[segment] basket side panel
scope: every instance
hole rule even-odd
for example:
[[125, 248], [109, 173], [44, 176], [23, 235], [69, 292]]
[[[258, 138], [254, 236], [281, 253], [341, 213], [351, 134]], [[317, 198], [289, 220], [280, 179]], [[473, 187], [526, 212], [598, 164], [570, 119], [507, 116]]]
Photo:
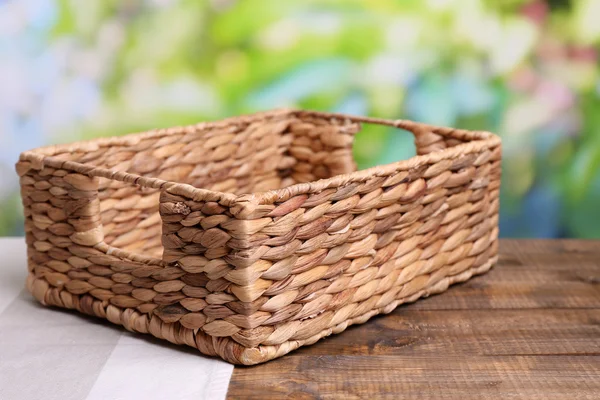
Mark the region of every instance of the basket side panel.
[[[244, 268], [237, 273], [232, 273], [234, 266], [247, 261], [244, 254], [251, 251], [253, 245], [248, 239], [246, 221], [238, 215], [240, 208], [237, 204], [220, 203], [199, 198], [192, 198], [173, 193], [177, 189], [168, 189], [161, 194], [160, 203], [160, 213], [163, 223], [162, 241], [164, 249], [163, 260], [181, 269], [183, 274], [177, 278], [183, 294], [189, 297], [181, 302], [189, 310], [183, 310], [184, 314], [193, 310], [199, 323], [195, 326], [211, 337], [238, 337], [237, 333], [244, 328], [250, 328], [256, 325], [258, 321], [252, 321], [247, 317], [258, 311], [259, 304], [252, 301], [253, 294], [245, 290], [232, 289], [232, 282], [244, 281], [247, 274], [253, 273], [251, 268]], [[259, 320], [261, 315], [255, 315]], [[188, 302], [192, 307], [187, 307]]]
[[391, 312], [397, 305], [445, 290], [450, 283], [464, 281], [474, 274], [486, 272], [496, 260], [497, 252], [500, 167], [500, 146], [496, 144], [470, 148], [469, 152], [451, 159], [433, 160], [428, 164], [328, 189], [315, 187], [268, 204], [246, 206], [253, 211], [246, 222], [253, 227], [246, 240], [253, 247], [240, 255], [241, 259], [228, 276], [240, 275], [244, 281], [231, 283], [229, 290], [253, 293], [247, 300], [258, 307], [247, 319], [261, 322], [257, 327], [241, 329], [236, 335], [247, 339], [243, 346], [263, 350], [247, 353], [245, 362], [258, 362], [282, 355], [301, 344], [309, 344], [328, 334], [340, 332], [350, 324], [364, 322], [373, 315]]
[[[148, 259], [138, 260], [121, 256], [122, 252], [106, 245], [103, 241], [98, 194], [98, 180], [69, 170], [46, 167], [24, 160], [17, 163], [25, 218], [25, 230], [28, 249], [28, 269], [27, 288], [41, 304], [77, 310], [82, 313], [103, 318], [137, 332], [148, 333], [177, 344], [187, 344], [209, 355], [218, 355], [234, 363], [236, 360], [224, 353], [219, 353], [209, 336], [198, 328], [207, 325], [211, 330], [210, 320], [223, 315], [219, 307], [223, 298], [209, 295], [201, 274], [189, 274], [178, 266], [161, 265]], [[208, 301], [213, 305], [204, 314], [200, 311], [209, 306]]]
[[188, 198], [166, 192], [161, 197], [165, 261], [175, 262], [192, 277], [197, 277], [198, 290], [205, 289], [207, 306], [202, 312], [216, 312], [206, 318], [215, 325], [202, 326], [202, 331], [211, 336], [231, 339], [228, 346], [240, 345], [253, 351], [244, 352], [238, 362], [253, 364], [280, 356], [302, 344], [309, 344], [328, 334], [340, 332], [350, 324], [364, 322], [373, 315], [389, 312], [402, 303], [445, 290], [449, 284], [466, 280], [474, 274], [485, 272], [495, 262], [497, 253], [500, 165], [501, 146], [481, 144], [456, 157], [430, 160], [427, 164], [325, 189], [307, 184], [301, 193], [290, 193], [271, 204], [259, 204], [253, 195], [240, 197], [234, 204], [225, 205]]
[[289, 130], [293, 137], [288, 153], [294, 160], [290, 175], [292, 179], [285, 183], [284, 187], [291, 184], [311, 182], [332, 177], [338, 175], [350, 173], [356, 171], [356, 164], [353, 157], [352, 148], [355, 134], [360, 130], [360, 124], [349, 121], [333, 118], [326, 118], [309, 114], [301, 114], [291, 119]]
[[25, 233], [28, 246], [29, 267], [31, 272], [34, 265], [39, 267], [37, 272], [44, 275], [50, 280], [63, 283], [68, 281], [67, 272], [80, 262], [79, 257], [70, 249], [79, 250], [93, 246], [104, 241], [100, 221], [100, 204], [98, 198], [98, 180], [66, 170], [33, 165], [30, 161], [18, 161], [17, 170], [20, 177], [21, 193], [25, 217]]
[[25, 231], [28, 248], [28, 266], [30, 273], [39, 279], [37, 286], [30, 288], [37, 299], [45, 305], [48, 295], [47, 290], [48, 286], [58, 288], [68, 287], [76, 291], [88, 286], [85, 282], [76, 278], [79, 272], [91, 264], [89, 259], [102, 253], [92, 248], [103, 241], [103, 236], [99, 217], [100, 211], [98, 196], [98, 180], [66, 170], [35, 165], [31, 161], [22, 160], [17, 163], [17, 171], [20, 176], [21, 192], [25, 218]]

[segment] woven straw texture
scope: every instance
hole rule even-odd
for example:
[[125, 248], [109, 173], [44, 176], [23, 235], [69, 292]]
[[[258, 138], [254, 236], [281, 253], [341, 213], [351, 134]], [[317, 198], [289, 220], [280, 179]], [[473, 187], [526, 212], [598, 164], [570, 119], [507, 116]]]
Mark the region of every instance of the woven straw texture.
[[[203, 353], [242, 365], [265, 362], [382, 313], [389, 313], [400, 304], [446, 290], [449, 285], [486, 271], [497, 261], [501, 139], [490, 133], [436, 127], [403, 120], [392, 121], [310, 111], [280, 110], [208, 123], [37, 149], [23, 153], [17, 165], [24, 208], [29, 272], [27, 287], [39, 302], [104, 318], [127, 329], [197, 348]], [[418, 155], [405, 161], [356, 172], [351, 144], [362, 123], [377, 123], [413, 132]]]

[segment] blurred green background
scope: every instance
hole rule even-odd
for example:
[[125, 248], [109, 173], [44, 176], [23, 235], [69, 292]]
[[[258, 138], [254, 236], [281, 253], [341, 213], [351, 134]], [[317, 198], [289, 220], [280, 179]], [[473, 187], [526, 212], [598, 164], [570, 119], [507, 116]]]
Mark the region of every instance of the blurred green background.
[[[22, 214], [14, 165], [21, 151], [42, 145], [216, 119], [242, 113], [287, 106], [338, 111], [390, 118], [403, 118], [470, 129], [488, 130], [501, 134], [504, 144], [503, 184], [501, 197], [501, 235], [505, 237], [600, 237], [600, 0], [589, 0], [221, 0], [203, 1], [195, 0], [0, 0], [0, 235], [22, 235]], [[356, 138], [355, 154], [361, 168], [407, 158], [415, 153], [410, 133], [369, 127]]]

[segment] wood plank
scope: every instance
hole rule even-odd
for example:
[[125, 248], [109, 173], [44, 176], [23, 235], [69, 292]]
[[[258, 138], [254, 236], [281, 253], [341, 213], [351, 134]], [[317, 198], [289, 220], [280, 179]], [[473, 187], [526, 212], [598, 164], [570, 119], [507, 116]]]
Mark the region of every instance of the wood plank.
[[373, 355], [351, 356], [299, 356], [291, 355], [257, 367], [236, 368], [228, 393], [229, 398], [258, 399], [295, 398], [333, 398], [356, 399], [369, 398], [400, 399], [426, 399], [430, 398], [459, 399], [471, 398], [482, 399], [597, 399], [600, 392], [600, 356], [449, 356], [442, 353], [438, 355], [424, 356], [385, 356]]
[[600, 398], [600, 242], [572, 240], [551, 241], [539, 240], [502, 240], [499, 264], [487, 274], [451, 288], [443, 294], [400, 307], [391, 314], [377, 317], [362, 325], [351, 327], [344, 332], [298, 350], [280, 359], [254, 367], [236, 367], [228, 394], [230, 398], [398, 398], [446, 398], [451, 399], [478, 398], [571, 399]]
[[532, 271], [516, 271], [510, 280], [504, 279], [510, 272], [500, 270], [505, 267], [500, 263], [484, 276], [475, 277], [464, 283], [450, 287], [447, 292], [425, 299], [421, 299], [414, 303], [401, 306], [403, 308], [414, 310], [449, 310], [498, 309], [581, 309], [585, 308], [594, 309], [600, 307], [600, 292], [598, 283], [578, 281], [573, 280], [569, 281], [552, 272], [536, 273]]
[[600, 254], [599, 240], [571, 239], [500, 239], [500, 252], [505, 255], [514, 253], [521, 254], [533, 253], [534, 254], [547, 254], [551, 253], [572, 254], [582, 254], [591, 253]]
[[472, 310], [432, 311], [398, 310], [389, 315], [377, 317], [364, 324], [351, 327], [341, 334], [329, 337], [313, 345], [301, 348], [292, 353], [297, 356], [336, 355], [436, 355], [442, 353], [448, 355], [587, 355], [600, 355], [600, 310], [540, 310]]

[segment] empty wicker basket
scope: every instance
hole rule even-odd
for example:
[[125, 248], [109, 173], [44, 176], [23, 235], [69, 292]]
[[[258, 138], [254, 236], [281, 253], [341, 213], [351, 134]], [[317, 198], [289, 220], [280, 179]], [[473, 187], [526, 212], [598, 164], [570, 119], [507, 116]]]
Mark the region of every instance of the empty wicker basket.
[[[393, 121], [307, 111], [280, 110], [190, 126], [38, 149], [23, 153], [17, 165], [24, 208], [29, 272], [27, 287], [41, 303], [66, 308], [105, 318], [130, 330], [198, 348], [203, 354], [218, 356], [232, 363], [254, 364], [270, 360], [381, 313], [389, 313], [400, 304], [446, 290], [448, 286], [488, 270], [497, 259], [498, 205], [501, 148], [499, 138], [492, 134], [437, 127], [401, 120]], [[362, 122], [394, 126], [414, 133], [418, 155], [408, 160], [356, 172], [351, 150], [354, 137]]]

